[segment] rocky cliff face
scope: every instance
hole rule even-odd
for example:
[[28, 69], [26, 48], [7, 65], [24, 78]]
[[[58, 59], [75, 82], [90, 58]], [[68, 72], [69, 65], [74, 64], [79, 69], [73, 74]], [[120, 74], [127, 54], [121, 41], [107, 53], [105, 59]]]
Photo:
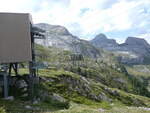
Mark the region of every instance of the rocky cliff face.
[[150, 55], [150, 45], [143, 39], [138, 38], [134, 37], [128, 37], [124, 44], [122, 44], [120, 45], [120, 49], [133, 52], [139, 55], [140, 56], [145, 56]]
[[75, 53], [83, 54], [84, 55], [94, 58], [100, 57], [100, 51], [96, 48], [93, 46], [87, 41], [82, 40], [77, 37], [72, 35], [65, 27], [56, 25], [51, 25], [43, 23], [39, 23], [41, 24], [36, 24], [36, 26], [41, 28], [42, 29], [46, 31], [46, 40], [38, 42], [38, 43], [43, 45], [46, 46], [51, 46], [64, 49], [65, 50], [69, 50], [74, 52]]
[[100, 34], [98, 35], [92, 40], [91, 39], [91, 44], [99, 48], [103, 48], [107, 50], [113, 50], [118, 47], [119, 44], [115, 42], [117, 41], [113, 39], [108, 39], [104, 34]]
[[143, 63], [147, 63], [150, 62], [149, 56], [150, 58], [150, 46], [144, 39], [133, 37], [128, 37], [125, 42], [126, 43], [120, 44], [116, 43], [116, 41], [112, 39], [108, 39], [104, 34], [99, 34], [101, 35], [97, 35], [94, 39], [90, 41], [92, 45], [96, 47], [105, 49], [111, 51], [112, 51], [117, 55], [119, 56], [119, 60], [123, 63], [128, 64], [135, 64], [139, 63], [139, 64]]

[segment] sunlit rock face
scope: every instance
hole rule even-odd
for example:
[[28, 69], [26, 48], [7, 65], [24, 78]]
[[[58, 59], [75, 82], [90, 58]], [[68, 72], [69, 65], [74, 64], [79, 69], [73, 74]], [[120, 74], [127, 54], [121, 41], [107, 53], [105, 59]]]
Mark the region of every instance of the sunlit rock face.
[[46, 31], [46, 40], [36, 42], [45, 46], [51, 46], [64, 49], [65, 50], [69, 50], [74, 52], [75, 53], [84, 54], [82, 55], [88, 56], [94, 58], [100, 57], [100, 51], [95, 47], [88, 42], [89, 41], [82, 40], [77, 37], [72, 35], [65, 27], [57, 25], [51, 25], [43, 23], [39, 23], [41, 24], [36, 24], [36, 26]]

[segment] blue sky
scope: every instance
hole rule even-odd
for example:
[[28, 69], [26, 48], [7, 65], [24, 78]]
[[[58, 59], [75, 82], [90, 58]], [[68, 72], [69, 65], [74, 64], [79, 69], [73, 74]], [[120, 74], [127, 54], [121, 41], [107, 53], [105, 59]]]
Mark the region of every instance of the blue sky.
[[0, 12], [20, 12], [31, 13], [34, 23], [48, 23], [54, 25], [61, 25], [66, 27], [72, 34], [77, 36], [82, 39], [89, 40], [95, 37], [97, 34], [102, 33], [107, 34], [108, 38], [112, 38], [117, 40], [117, 42], [122, 43], [129, 36], [134, 36], [146, 39], [150, 44], [150, 0], [0, 0]]

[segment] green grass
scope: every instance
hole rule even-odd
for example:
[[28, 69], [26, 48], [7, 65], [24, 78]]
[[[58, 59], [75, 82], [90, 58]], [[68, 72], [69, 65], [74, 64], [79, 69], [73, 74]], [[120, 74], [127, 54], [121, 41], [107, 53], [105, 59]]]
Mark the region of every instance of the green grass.
[[6, 112], [4, 107], [0, 107], [0, 113], [6, 113]]
[[117, 106], [112, 104], [112, 108], [110, 109], [104, 109], [100, 107], [102, 106], [100, 106], [96, 108], [85, 105], [79, 104], [72, 104], [71, 108], [67, 110], [61, 110], [53, 112], [54, 113], [149, 113], [150, 111], [146, 110], [146, 108], [131, 107], [123, 106]]
[[[57, 111], [61, 109], [64, 109], [64, 105], [63, 107], [64, 104], [60, 103], [62, 104], [59, 103], [53, 102], [48, 101], [50, 102], [41, 102], [37, 104], [31, 104], [31, 102], [29, 101], [23, 101], [15, 99], [14, 101], [10, 101], [2, 99], [0, 99], [0, 113], [42, 113], [48, 111]], [[24, 107], [26, 106], [31, 106], [32, 108], [33, 109], [28, 109]], [[62, 106], [57, 106], [60, 105]]]
[[[40, 108], [40, 110], [36, 111], [36, 110], [34, 111], [25, 109], [24, 106], [27, 105], [31, 105], [28, 103], [24, 104], [26, 103], [19, 101], [10, 101], [12, 102], [5, 101], [5, 102], [1, 100], [0, 101], [1, 102], [3, 102], [0, 105], [1, 106], [0, 109], [0, 113], [101, 113], [100, 111], [104, 111], [102, 113], [149, 113], [150, 111], [147, 110], [147, 108], [141, 107], [128, 107], [124, 105], [122, 105], [119, 103], [112, 103], [110, 104], [109, 102], [109, 106], [112, 106], [108, 108], [110, 109], [103, 108], [105, 107], [102, 106], [108, 106], [108, 103], [102, 103], [98, 105], [94, 106], [93, 106], [82, 104], [71, 103], [71, 107], [68, 109], [60, 109], [62, 110], [55, 108], [54, 110], [54, 107], [50, 106], [49, 105], [45, 103], [42, 103], [35, 105], [32, 106], [36, 108]], [[7, 105], [9, 108], [9, 109], [6, 107]], [[45, 110], [42, 110], [43, 109]]]
[[1, 99], [0, 100], [0, 107], [4, 107], [2, 108], [5, 109], [6, 112], [9, 113], [13, 113], [20, 112], [25, 113], [27, 112], [32, 113], [30, 111], [24, 108], [24, 105], [30, 105], [27, 101], [25, 104], [25, 102], [18, 100], [12, 101], [8, 101]]
[[89, 106], [81, 104], [72, 104], [72, 105], [69, 110], [62, 110], [54, 112], [52, 113], [99, 113], [98, 110]]
[[[73, 105], [68, 109], [70, 110], [58, 110], [63, 108], [56, 105], [61, 105], [57, 103], [50, 101], [50, 99], [47, 99], [47, 101], [42, 102], [33, 106], [34, 107], [36, 108], [40, 108], [39, 112], [43, 110], [44, 111], [54, 111], [54, 113], [98, 113], [99, 108], [105, 109], [106, 113], [112, 112], [113, 113], [126, 113], [127, 111], [125, 105], [134, 106], [136, 106], [136, 104], [134, 105], [133, 101], [139, 102], [137, 106], [145, 106], [150, 107], [150, 99], [145, 97], [135, 95], [119, 90], [115, 88], [110, 88], [107, 86], [99, 82], [95, 81], [95, 79], [85, 78], [89, 83], [89, 87], [93, 88], [92, 89], [91, 92], [97, 95], [98, 94], [102, 92], [106, 94], [106, 96], [107, 96], [113, 100], [111, 101], [115, 104], [112, 107], [111, 102], [101, 101], [95, 101], [86, 96], [84, 96], [80, 94], [74, 89], [70, 90], [69, 88], [72, 83], [73, 83], [78, 87], [82, 85], [82, 84], [86, 84], [88, 83], [83, 80], [82, 80], [80, 75], [70, 72], [63, 70], [55, 70], [44, 69], [39, 70], [40, 77], [44, 77], [48, 80], [49, 79], [54, 80], [50, 82], [43, 82], [43, 85], [41, 86], [45, 91], [49, 91], [51, 93], [57, 93], [59, 94], [68, 100], [68, 101], [73, 102]], [[3, 106], [7, 113], [16, 113], [21, 111], [23, 113], [30, 113], [31, 111], [24, 108], [25, 105], [32, 105], [28, 102], [21, 101], [19, 100], [11, 101], [7, 101], [0, 99], [0, 107]], [[112, 91], [116, 90], [119, 94], [119, 96], [114, 96], [112, 95], [107, 91], [104, 89], [110, 89], [108, 90]], [[19, 71], [23, 74], [27, 73], [27, 69], [22, 69]], [[138, 113], [138, 110], [134, 107], [135, 110], [129, 109], [130, 111], [127, 112], [135, 113], [135, 111], [137, 111], [136, 113]], [[71, 84], [69, 81], [68, 83], [63, 80], [71, 80]], [[140, 109], [139, 111], [146, 112], [148, 112]], [[74, 83], [79, 82], [79, 85]], [[124, 110], [121, 112], [120, 108]]]
[[[71, 87], [71, 83], [66, 83], [68, 82], [64, 81], [64, 77], [66, 79], [72, 80], [73, 83], [79, 82], [79, 84], [76, 84], [76, 87], [80, 88], [79, 86], [83, 84], [88, 84], [84, 81], [80, 81], [81, 77], [80, 75], [67, 71], [63, 70], [56, 70], [43, 69], [39, 70], [39, 75], [42, 77], [46, 77], [48, 79], [53, 79], [52, 82], [47, 82], [43, 83], [43, 87], [50, 92], [53, 92], [61, 94], [64, 97], [72, 101], [79, 103], [86, 104], [94, 102], [90, 100], [85, 96], [82, 96], [78, 94], [79, 93], [74, 90], [75, 89], [69, 90], [70, 85]], [[90, 77], [87, 79], [89, 83], [90, 83], [88, 87], [92, 88], [91, 89], [90, 93], [92, 93], [96, 95], [98, 95], [102, 92], [103, 92], [110, 98], [114, 99], [116, 98], [120, 100], [118, 101], [123, 101], [123, 103], [125, 103], [129, 105], [132, 104], [133, 100], [132, 99], [133, 96], [128, 93], [126, 93], [123, 91], [118, 90], [118, 91], [120, 94], [120, 98], [113, 96], [104, 90], [105, 87], [108, 88], [113, 91], [113, 90], [117, 90], [117, 89], [110, 88], [106, 85], [105, 85], [100, 82], [96, 81], [99, 76], [98, 74], [99, 73], [95, 71], [90, 69], [91, 77]], [[111, 86], [114, 86], [112, 85], [116, 83], [115, 82], [111, 82]], [[117, 74], [113, 76], [119, 76], [119, 73], [116, 73]], [[24, 74], [25, 70], [26, 69], [21, 69], [24, 71], [22, 71]], [[114, 71], [111, 72], [114, 73], [116, 72]], [[127, 84], [128, 86], [129, 89], [129, 84]], [[85, 94], [84, 90], [83, 88], [83, 91]], [[106, 77], [109, 79], [111, 78]], [[95, 78], [96, 76], [97, 78]], [[72, 91], [73, 90], [75, 91]]]
[[[58, 78], [56, 77], [58, 76], [65, 75], [66, 76], [70, 76], [78, 79], [81, 77], [79, 75], [68, 71], [62, 70], [64, 69], [58, 70], [54, 70], [56, 69], [52, 70], [54, 69], [39, 69], [38, 72], [39, 76], [44, 77]], [[23, 75], [24, 74], [28, 74], [29, 73], [27, 69], [21, 68], [19, 72], [19, 74]]]

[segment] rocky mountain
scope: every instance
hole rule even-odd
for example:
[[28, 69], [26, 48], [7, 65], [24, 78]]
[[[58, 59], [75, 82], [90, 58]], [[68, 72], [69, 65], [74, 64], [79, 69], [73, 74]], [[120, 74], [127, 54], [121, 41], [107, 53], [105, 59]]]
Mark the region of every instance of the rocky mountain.
[[51, 25], [43, 23], [39, 23], [41, 24], [36, 24], [36, 26], [46, 31], [46, 40], [36, 42], [38, 43], [45, 46], [51, 46], [64, 49], [65, 50], [69, 50], [74, 52], [75, 53], [84, 54], [82, 55], [93, 57], [91, 58], [96, 58], [100, 56], [100, 52], [99, 49], [98, 49], [90, 44], [88, 41], [82, 40], [77, 37], [72, 35], [65, 27], [57, 25]]
[[105, 49], [106, 50], [114, 52], [118, 57], [121, 62], [127, 64], [133, 64], [140, 63], [138, 64], [145, 63], [150, 63], [150, 57], [149, 59], [150, 53], [150, 46], [144, 39], [133, 37], [128, 37], [125, 42], [126, 43], [120, 44], [119, 44], [113, 39], [108, 39], [104, 34], [100, 34], [98, 35], [94, 38], [94, 39], [90, 41], [92, 45], [96, 47]]
[[91, 44], [99, 48], [105, 48], [107, 50], [112, 50], [116, 48], [116, 46], [117, 48], [119, 44], [115, 41], [117, 40], [112, 39], [108, 39], [104, 34], [98, 34], [92, 41], [91, 39]]
[[143, 39], [138, 38], [134, 37], [128, 37], [125, 42], [125, 43], [120, 45], [120, 49], [128, 51], [131, 51], [141, 56], [145, 56], [150, 55], [150, 45]]
[[45, 46], [52, 46], [58, 48], [60, 48], [64, 50], [68, 50], [74, 52], [74, 53], [83, 54], [84, 56], [88, 56], [93, 58], [97, 58], [101, 56], [100, 48], [113, 52], [117, 57], [120, 62], [127, 64], [137, 64], [150, 63], [150, 46], [144, 39], [133, 37], [128, 37], [124, 43], [120, 44], [117, 43], [116, 40], [107, 38], [104, 34], [98, 34], [93, 40], [89, 41], [82, 40], [75, 36], [70, 33], [65, 27], [58, 25], [51, 25], [44, 23], [39, 23], [41, 24], [36, 24], [36, 26], [46, 31], [46, 39], [42, 41], [38, 41], [37, 43]]

